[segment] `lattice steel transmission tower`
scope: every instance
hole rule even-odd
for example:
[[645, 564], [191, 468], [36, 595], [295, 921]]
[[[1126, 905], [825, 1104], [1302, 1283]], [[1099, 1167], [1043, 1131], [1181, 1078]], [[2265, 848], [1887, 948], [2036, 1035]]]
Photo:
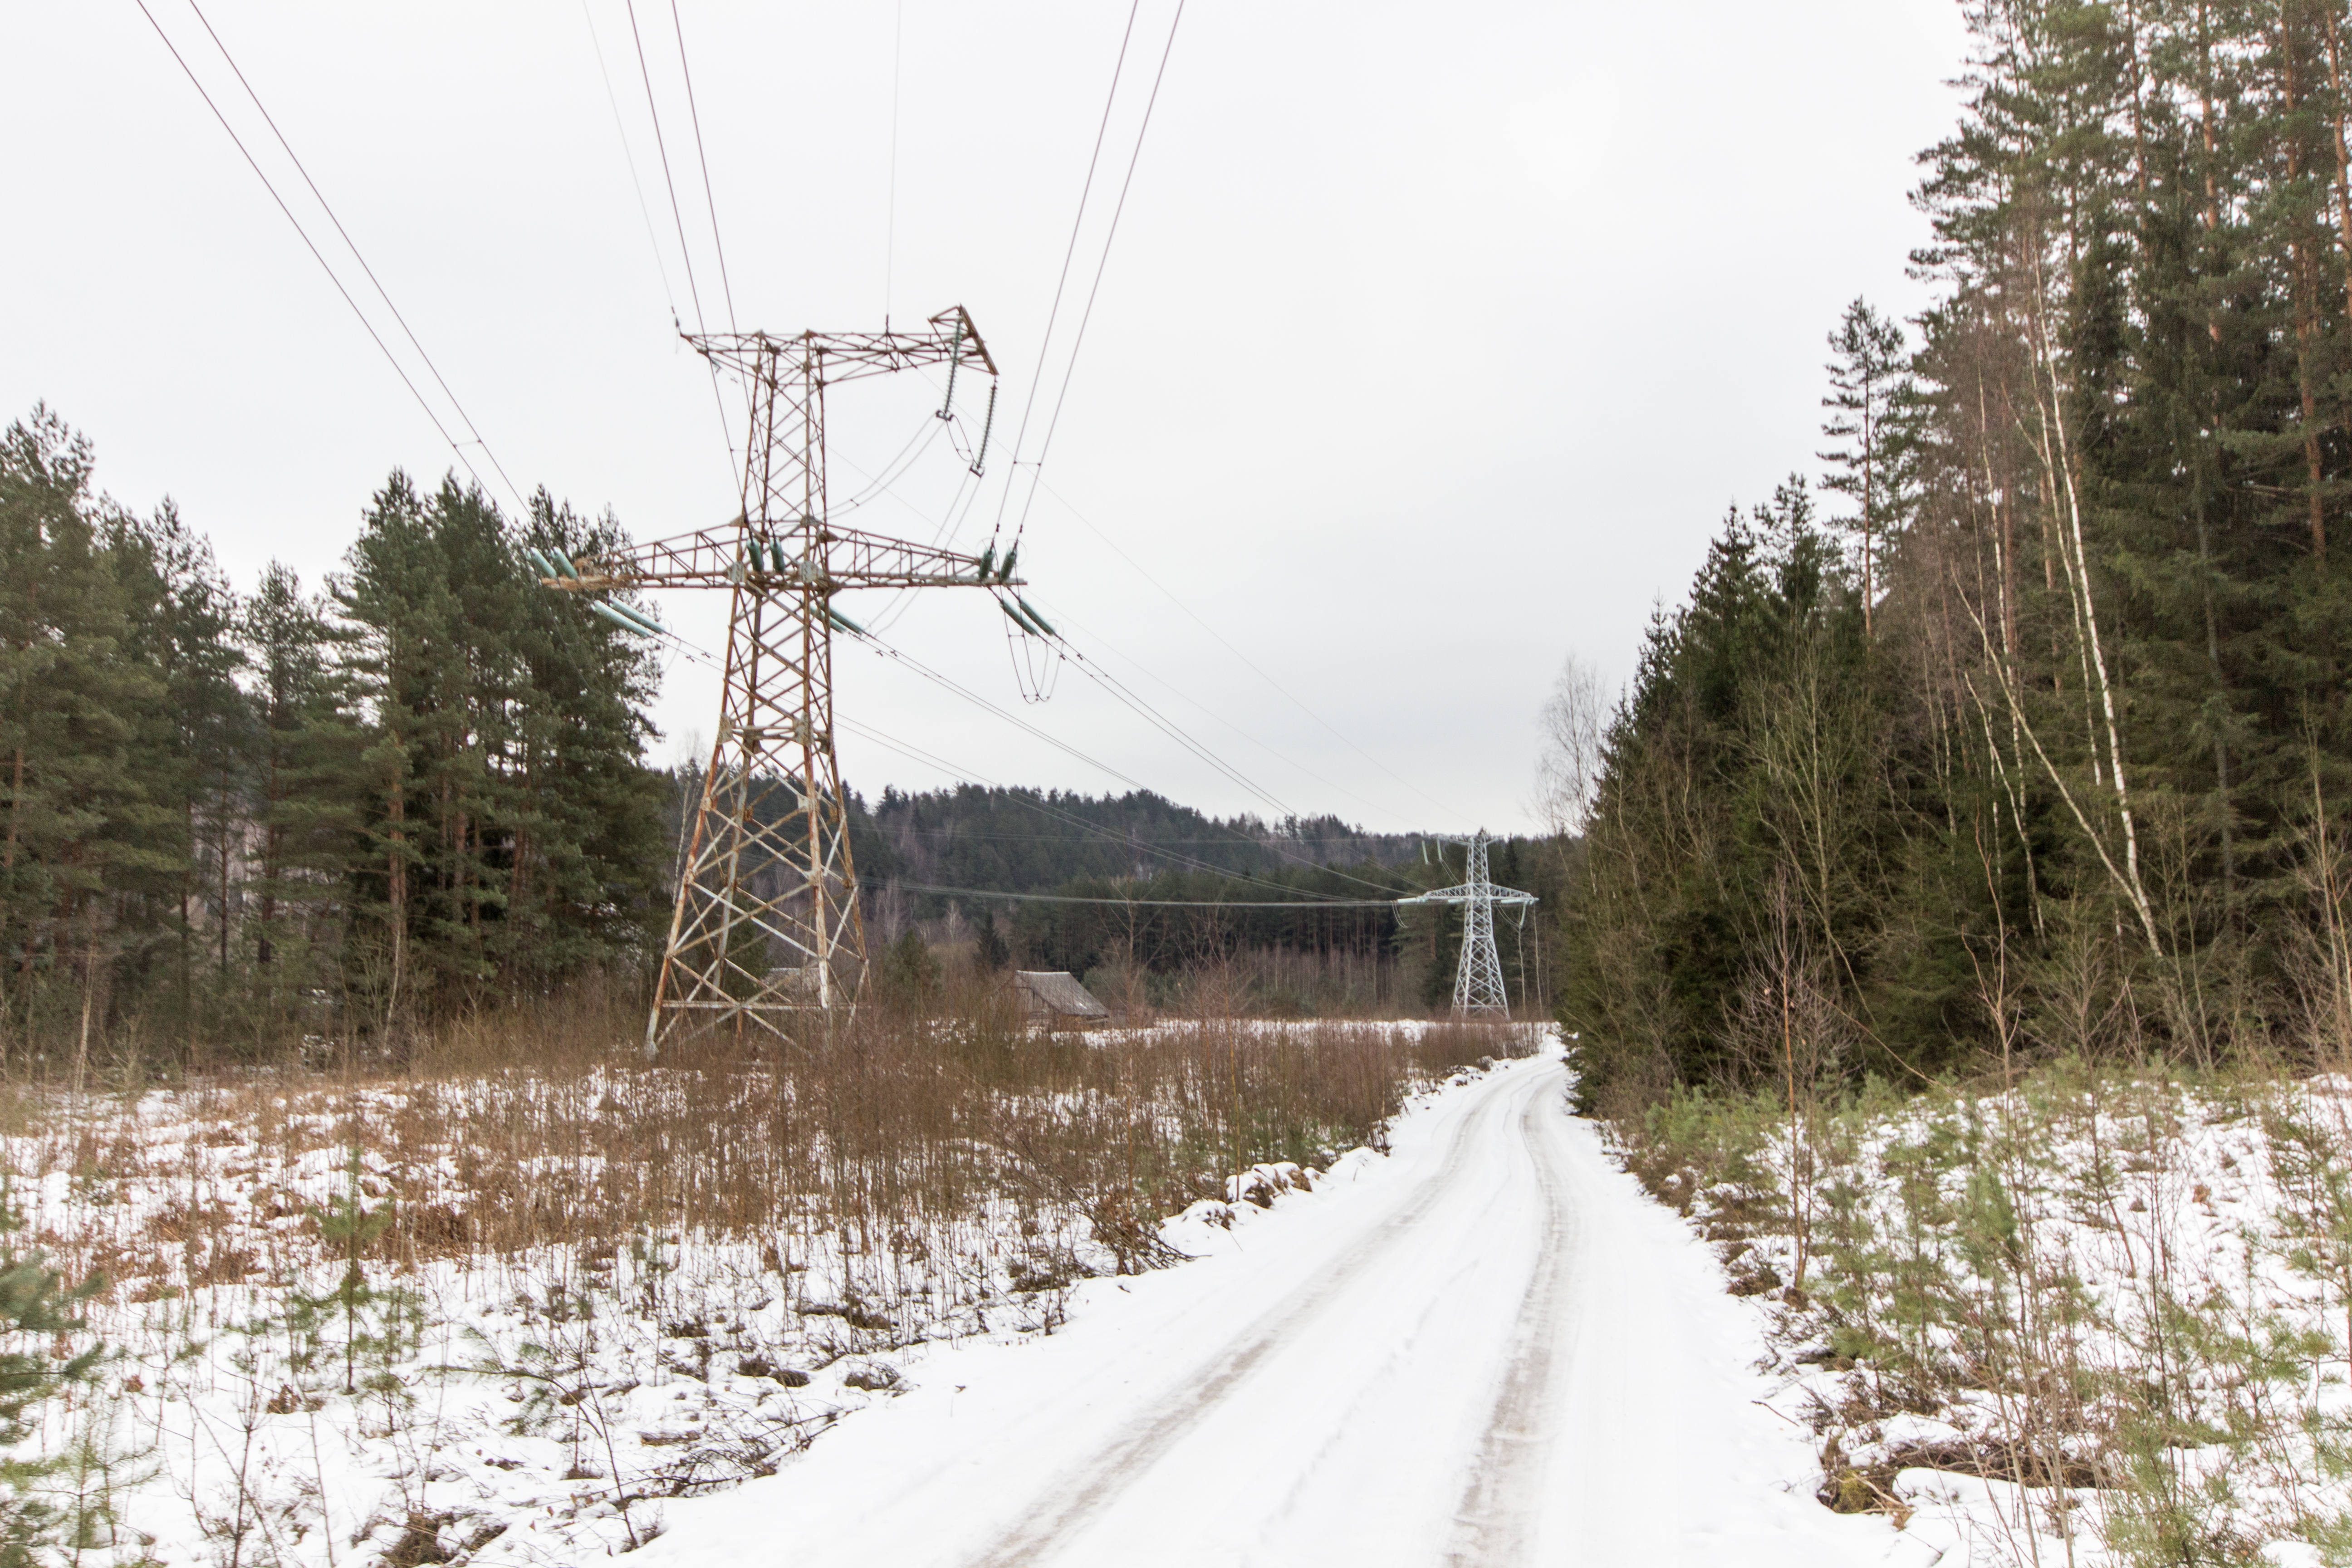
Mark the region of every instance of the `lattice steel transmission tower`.
[[[833, 525], [828, 517], [825, 449], [828, 390], [859, 379], [929, 365], [947, 365], [950, 415], [958, 371], [971, 366], [994, 378], [997, 368], [961, 306], [931, 318], [924, 332], [689, 335], [698, 351], [743, 381], [751, 404], [740, 514], [732, 522], [581, 561], [544, 582], [574, 592], [653, 587], [726, 588], [732, 595], [719, 728], [692, 826], [645, 1040], [648, 1056], [683, 1030], [751, 1026], [783, 1037], [792, 1014], [852, 1006], [866, 977], [866, 949], [834, 735], [833, 632], [859, 630], [831, 605], [834, 595], [855, 587], [1016, 586], [1013, 557], [971, 556]], [[984, 459], [985, 429], [972, 469]]]
[[1509, 1015], [1509, 1005], [1495, 937], [1494, 910], [1496, 905], [1532, 906], [1538, 900], [1533, 894], [1492, 884], [1488, 872], [1489, 836], [1482, 829], [1471, 836], [1438, 836], [1444, 841], [1468, 845], [1467, 879], [1464, 884], [1398, 900], [1400, 904], [1459, 904], [1465, 908], [1465, 924], [1453, 1005], [1456, 1016]]

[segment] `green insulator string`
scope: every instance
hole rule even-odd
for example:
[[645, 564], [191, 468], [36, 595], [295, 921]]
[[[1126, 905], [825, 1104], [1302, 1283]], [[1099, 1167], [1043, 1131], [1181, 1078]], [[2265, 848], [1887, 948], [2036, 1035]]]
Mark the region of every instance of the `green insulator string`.
[[969, 471], [976, 478], [983, 476], [985, 456], [989, 443], [997, 400], [998, 384], [992, 380], [982, 434]]
[[960, 367], [962, 331], [959, 329], [951, 345], [949, 376], [942, 408], [938, 411], [937, 417], [942, 420], [950, 419], [958, 372]]

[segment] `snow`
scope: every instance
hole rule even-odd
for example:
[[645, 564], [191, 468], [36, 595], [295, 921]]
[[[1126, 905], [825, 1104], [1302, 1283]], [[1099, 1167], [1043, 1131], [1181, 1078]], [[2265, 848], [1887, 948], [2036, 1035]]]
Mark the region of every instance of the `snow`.
[[[303, 1146], [257, 1144], [165, 1094], [142, 1100], [103, 1181], [50, 1165], [17, 1191], [37, 1233], [94, 1215], [129, 1249], [180, 1212], [226, 1210], [205, 1258], [243, 1247], [251, 1269], [195, 1291], [149, 1281], [120, 1291], [97, 1327], [125, 1351], [116, 1439], [140, 1456], [115, 1479], [128, 1562], [370, 1565], [432, 1542], [466, 1565], [579, 1563], [628, 1552], [651, 1563], [901, 1565], [1149, 1564], [1928, 1564], [1958, 1536], [1822, 1509], [1821, 1458], [1787, 1366], [1768, 1382], [1773, 1319], [1734, 1297], [1709, 1247], [1617, 1165], [1597, 1124], [1572, 1117], [1557, 1040], [1541, 1056], [1465, 1071], [1407, 1103], [1381, 1151], [1353, 1149], [1320, 1170], [1259, 1164], [1161, 1225], [1160, 1240], [1188, 1261], [1152, 1272], [958, 1291], [952, 1269], [877, 1309], [845, 1257], [812, 1247], [784, 1268], [754, 1247], [651, 1230], [534, 1258], [425, 1261], [378, 1280], [377, 1330], [403, 1321], [411, 1342], [359, 1365], [360, 1394], [345, 1395], [336, 1334], [305, 1341], [284, 1314], [296, 1227], [352, 1183], [349, 1143], [325, 1117]], [[457, 1202], [456, 1164], [382, 1160], [362, 1156], [362, 1191]], [[1976, 1479], [1906, 1469], [1896, 1489], [1966, 1523]], [[1095, 1244], [1072, 1228], [1036, 1239], [1041, 1251], [1083, 1259]], [[545, 1180], [580, 1180], [578, 1161], [550, 1165]], [[1933, 1422], [1887, 1438], [1949, 1434]]]
[[[2352, 1110], [2342, 1078], [2178, 1083], [2155, 1075], [2076, 1076], [2028, 1084], [2014, 1093], [1919, 1095], [1855, 1116], [1830, 1143], [1820, 1209], [1840, 1209], [1884, 1270], [1895, 1252], [1915, 1253], [1943, 1273], [1942, 1300], [1983, 1320], [2039, 1310], [2045, 1341], [2034, 1371], [2053, 1403], [2081, 1388], [2081, 1409], [2044, 1425], [2040, 1441], [2109, 1485], [2033, 1486], [1914, 1465], [1894, 1470], [1890, 1489], [1907, 1543], [1945, 1567], [2049, 1562], [2109, 1568], [2140, 1560], [2110, 1540], [2148, 1506], [2145, 1485], [2128, 1484], [2118, 1436], [2130, 1394], [2168, 1367], [2182, 1421], [2226, 1441], [2162, 1444], [2159, 1458], [2200, 1528], [2269, 1563], [2317, 1563], [2312, 1544], [2352, 1514], [2352, 1489], [2335, 1455], [2322, 1450], [2352, 1418], [2343, 1268], [2345, 1152], [2352, 1147]], [[1802, 1417], [1858, 1471], [1902, 1465], [1914, 1445], [2000, 1455], [2032, 1415], [2020, 1378], [1980, 1375], [1981, 1345], [1940, 1318], [1920, 1336], [1943, 1374], [1902, 1397], [1933, 1399], [1932, 1412], [1893, 1410], [1873, 1387], [1889, 1369], [1827, 1358], [1832, 1268], [1817, 1249], [1811, 1305], [1793, 1308], [1778, 1289], [1735, 1301], [1769, 1345], [1773, 1406]], [[1997, 1174], [2015, 1216], [2014, 1273], [1989, 1279], [1970, 1258], [1957, 1211], [1988, 1173]], [[1784, 1226], [1724, 1245], [1741, 1268], [1793, 1277], [1793, 1244]], [[1727, 1184], [1692, 1206], [1700, 1228], [1751, 1196]], [[1789, 1152], [1782, 1137], [1767, 1158], [1784, 1180]]]
[[904, 1391], [853, 1416], [770, 1477], [667, 1508], [665, 1531], [642, 1552], [649, 1563], [930, 1565], [1480, 1563], [1800, 1565], [1924, 1562], [1882, 1518], [1832, 1515], [1810, 1495], [1820, 1480], [1809, 1434], [1759, 1405], [1762, 1335], [1701, 1243], [1612, 1163], [1595, 1127], [1568, 1114], [1563, 1064], [1553, 1056], [1507, 1063], [1428, 1097], [1398, 1122], [1389, 1156], [1349, 1155], [1309, 1186], [1276, 1166], [1234, 1178], [1230, 1204], [1196, 1203], [1164, 1233], [1198, 1260], [1149, 1276], [1084, 1282], [1051, 1336], [929, 1344], [898, 1358]]

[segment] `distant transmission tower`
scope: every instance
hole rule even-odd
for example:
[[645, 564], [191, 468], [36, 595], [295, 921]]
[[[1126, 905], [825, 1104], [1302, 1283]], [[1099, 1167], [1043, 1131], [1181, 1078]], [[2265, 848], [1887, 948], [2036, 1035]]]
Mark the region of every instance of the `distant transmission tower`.
[[1492, 884], [1488, 872], [1489, 836], [1482, 829], [1470, 837], [1440, 836], [1444, 841], [1468, 845], [1467, 881], [1460, 886], [1439, 889], [1399, 900], [1400, 904], [1460, 904], [1465, 908], [1465, 922], [1453, 1006], [1457, 1016], [1508, 1015], [1509, 1005], [1495, 938], [1494, 910], [1496, 904], [1532, 906], [1537, 900], [1533, 894]]
[[[832, 632], [861, 630], [831, 605], [835, 594], [857, 587], [1015, 586], [1013, 553], [973, 557], [833, 525], [827, 514], [825, 432], [827, 389], [870, 376], [944, 363], [950, 415], [958, 370], [976, 366], [993, 380], [997, 370], [966, 311], [960, 306], [931, 318], [925, 332], [720, 334], [688, 337], [700, 353], [742, 378], [751, 405], [740, 515], [731, 522], [572, 563], [560, 561], [547, 585], [583, 593], [645, 587], [725, 587], [732, 594], [719, 728], [690, 835], [645, 1041], [648, 1056], [682, 1031], [751, 1026], [782, 1037], [792, 1014], [851, 1006], [865, 981], [867, 955], [835, 742]], [[983, 466], [986, 429], [971, 467]]]

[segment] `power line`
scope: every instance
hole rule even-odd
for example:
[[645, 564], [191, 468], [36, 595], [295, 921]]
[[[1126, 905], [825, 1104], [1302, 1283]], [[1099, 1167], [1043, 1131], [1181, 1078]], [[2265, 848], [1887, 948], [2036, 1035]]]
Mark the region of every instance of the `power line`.
[[[689, 298], [696, 311], [698, 334], [706, 332], [706, 322], [683, 224], [682, 210], [677, 198], [641, 36], [634, 10], [634, 0], [625, 0], [659, 156], [689, 289]], [[717, 410], [730, 457], [730, 469], [733, 465], [731, 435], [715, 360], [707, 360]]]
[[1130, 13], [1126, 25], [1076, 211], [1041, 343], [1037, 366], [1026, 393], [1022, 417], [1016, 432], [1008, 469], [1007, 482], [991, 538], [1001, 530], [1003, 512], [1011, 499], [1013, 476], [1017, 475], [1027, 430], [1038, 391], [1042, 384], [1055, 328], [1089, 198], [1141, 0], [1131, 0]]
[[1297, 811], [1248, 777], [1124, 685], [1096, 661], [1088, 659], [1073, 648], [1072, 656], [1083, 672], [1118, 700], [1195, 757], [1248, 792], [1267, 803], [1286, 817], [1297, 817]]
[[[914, 671], [1064, 752], [1139, 790], [1149, 792], [1149, 786], [1052, 735], [921, 663], [868, 633], [864, 639], [885, 656], [898, 660]], [[1272, 802], [1285, 815], [1295, 819], [1298, 814], [1252, 783], [1128, 689], [1107, 673], [1097, 671], [1079, 655], [1080, 667], [1125, 705], [1243, 787]], [[1335, 870], [1333, 874], [1360, 882], [1363, 880]], [[1297, 857], [1284, 855], [1285, 858], [1297, 860]]]
[[1110, 549], [1135, 572], [1271, 688], [1372, 765], [1441, 810], [1453, 813], [1454, 809], [1402, 777], [1337, 728], [1280, 684], [1118, 544], [1112, 537], [1094, 523], [1041, 477], [1037, 482], [1071, 515]]
[[520, 509], [527, 514], [528, 504], [404, 318], [302, 163], [195, 0], [187, 0], [190, 6], [301, 178], [421, 359], [509, 492]]
[[146, 5], [146, 0], [136, 0], [139, 7], [248, 164], [358, 320], [444, 440], [481, 489], [488, 488], [469, 458], [361, 308], [212, 97]]
[[645, 195], [615, 91], [610, 79], [609, 68], [601, 47], [601, 38], [595, 27], [589, 0], [582, 0], [583, 17], [588, 28], [619, 139], [664, 291], [665, 300], [676, 319], [675, 297]]
[[737, 331], [735, 311], [731, 297], [731, 282], [729, 277], [701, 130], [699, 126], [698, 112], [677, 0], [671, 0], [674, 31], [678, 47], [681, 74], [686, 87], [698, 163], [705, 188], [706, 206], [713, 234], [714, 247], [721, 276], [722, 292], [727, 307], [730, 331]]
[[890, 888], [937, 894], [1020, 901], [1126, 907], [1234, 909], [1282, 909], [1326, 910], [1339, 909], [1396, 909], [1396, 899], [1310, 902], [1297, 900], [1198, 900], [1151, 899], [1129, 899], [1001, 891], [949, 887], [885, 879], [866, 880], [865, 885], [878, 890]]
[[1147, 791], [1149, 786], [1040, 729], [891, 646], [869, 636], [867, 639], [878, 655], [898, 661], [917, 673], [1049, 745], [1133, 788]]
[[[1066, 835], [1031, 835], [980, 832], [951, 826], [924, 826], [908, 824], [892, 824], [889, 832], [1004, 842], [1077, 844], [1086, 840]], [[1118, 843], [1145, 851], [1167, 846], [1199, 847], [1204, 846], [1272, 848], [1265, 841], [1243, 836], [1203, 838], [1120, 837]], [[1419, 834], [1375, 834], [1367, 832], [1333, 835], [1336, 839], [1366, 838], [1399, 838], [1417, 841], [1426, 836]], [[1113, 835], [1121, 831], [1105, 827], [1098, 831]], [[1328, 863], [1318, 862], [1318, 868], [1330, 869]]]
[[[1246, 791], [1271, 804], [1283, 816], [1299, 820], [1299, 813], [1258, 784], [1139, 696], [1057, 634], [1054, 639], [1068, 650], [1066, 657], [1076, 661], [1082, 671], [1114, 699], [1203, 763]], [[1343, 872], [1334, 872], [1350, 880], [1362, 881]], [[1287, 855], [1284, 856], [1301, 864], [1313, 864]]]
[[1075, 370], [1131, 184], [1184, 9], [1184, 0], [1179, 0], [1131, 153], [1130, 159], [1073, 344], [1047, 429], [1033, 465], [1032, 481], [1015, 532], [1016, 544], [1022, 535], [1034, 495]]
[[[924, 678], [1075, 759], [1148, 795], [1150, 787], [1050, 734], [880, 639], [870, 631], [855, 635], [882, 657], [896, 660]], [[1170, 855], [1075, 816], [1033, 802], [1020, 801], [1024, 806], [1067, 822], [1087, 832], [1138, 852], [1153, 853], [1192, 868], [1272, 887], [1280, 887], [1188, 856]], [[1020, 799], [1008, 787], [837, 714], [836, 724], [899, 753], [940, 769], [945, 774], [1007, 792], [1008, 798]], [[1291, 854], [1278, 845], [1237, 832], [1226, 842], [1265, 850], [1298, 865], [1378, 889], [1379, 885], [1322, 863]], [[664, 635], [691, 659], [716, 668], [709, 655], [687, 639], [665, 628]]]
[[1139, 672], [1219, 722], [1237, 735], [1324, 786], [1373, 809], [1385, 812], [1391, 809], [1328, 779], [1250, 733], [1195, 697], [1109, 643], [1098, 633], [1076, 621], [1066, 609], [1057, 607], [1053, 600], [1044, 600], [1048, 608], [1054, 608], [1056, 620], [1075, 627], [1125, 659]]
[[894, 9], [894, 34], [891, 113], [886, 229], [885, 327], [887, 331], [895, 275], [895, 243], [903, 45], [903, 0], [898, 0]]

